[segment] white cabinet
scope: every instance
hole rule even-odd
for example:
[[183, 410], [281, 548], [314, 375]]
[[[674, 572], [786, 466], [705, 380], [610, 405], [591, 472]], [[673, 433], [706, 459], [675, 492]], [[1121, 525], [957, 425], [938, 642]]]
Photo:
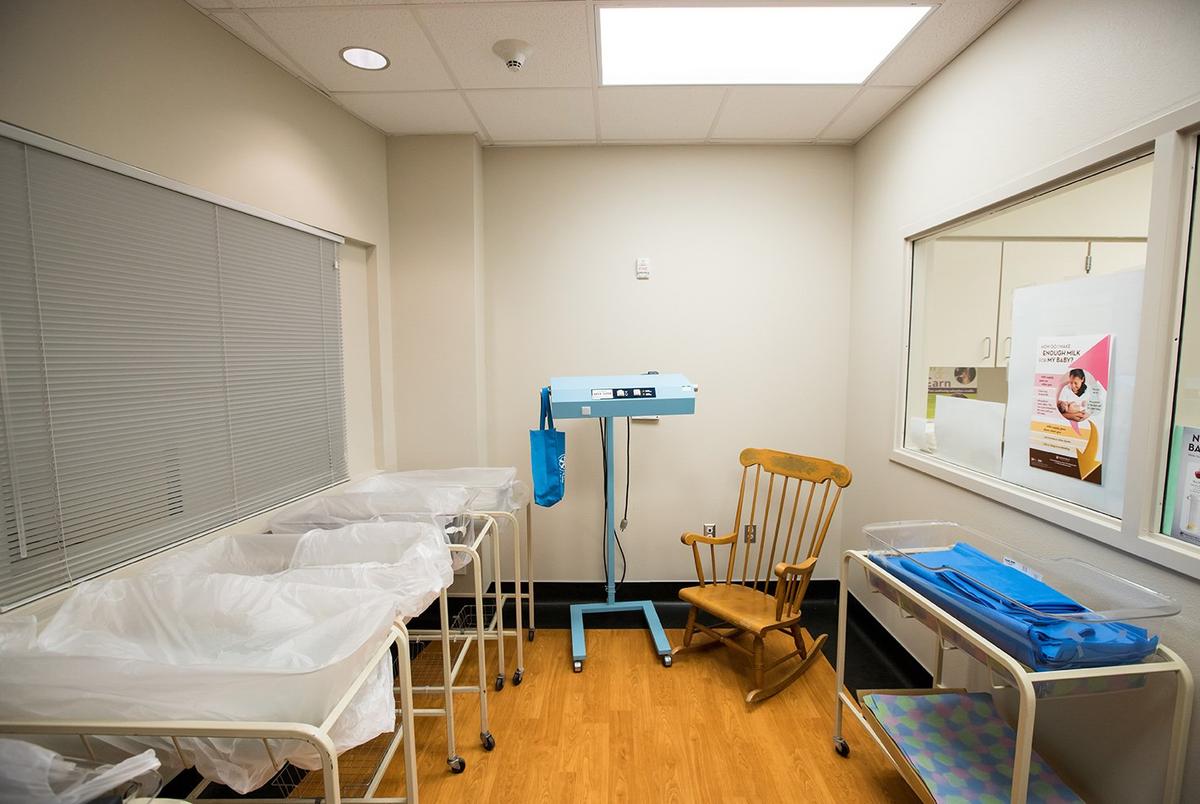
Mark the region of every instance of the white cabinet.
[[998, 353], [995, 366], [1007, 367], [1011, 346], [1012, 299], [1014, 290], [1021, 287], [1046, 284], [1084, 276], [1089, 243], [1077, 241], [1007, 241], [1002, 244], [1003, 249], [997, 333]]
[[933, 240], [929, 251], [918, 254], [917, 275], [923, 278], [923, 289], [915, 288], [924, 304], [914, 304], [914, 321], [924, 321], [923, 366], [950, 366], [1007, 367], [1011, 348], [1012, 297], [1017, 288], [1143, 268], [1147, 243], [1050, 239], [1024, 240]]
[[1146, 259], [1147, 246], [1145, 242], [1091, 242], [1090, 246], [1091, 266], [1091, 275], [1105, 274], [1144, 268]]
[[1000, 290], [1002, 245], [997, 241], [966, 241], [938, 240], [933, 242], [924, 274], [924, 362], [926, 366], [993, 366], [996, 354], [997, 300]]

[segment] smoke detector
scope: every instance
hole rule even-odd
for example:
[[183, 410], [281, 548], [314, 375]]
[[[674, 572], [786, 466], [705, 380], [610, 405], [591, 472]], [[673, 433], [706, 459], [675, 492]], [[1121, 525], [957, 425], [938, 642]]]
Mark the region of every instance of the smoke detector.
[[515, 39], [504, 39], [496, 42], [493, 46], [493, 52], [503, 61], [508, 69], [513, 72], [520, 72], [532, 51], [531, 45], [523, 40]]

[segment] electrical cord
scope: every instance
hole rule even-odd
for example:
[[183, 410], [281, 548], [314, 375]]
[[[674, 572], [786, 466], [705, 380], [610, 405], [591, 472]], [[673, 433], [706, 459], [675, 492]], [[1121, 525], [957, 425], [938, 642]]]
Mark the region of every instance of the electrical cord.
[[[602, 473], [604, 508], [604, 529], [608, 527], [610, 500], [608, 494], [608, 468], [607, 435], [605, 419], [599, 418], [602, 458]], [[625, 581], [627, 570], [627, 561], [617, 529], [614, 528], [613, 533], [622, 560], [622, 571], [621, 578], [616, 583], [615, 587], [618, 591]], [[609, 570], [607, 560], [606, 544], [602, 541], [602, 560], [607, 580]], [[628, 509], [628, 450], [629, 436], [627, 430], [627, 476], [626, 499], [626, 518]], [[622, 529], [623, 529], [628, 519], [622, 521]]]

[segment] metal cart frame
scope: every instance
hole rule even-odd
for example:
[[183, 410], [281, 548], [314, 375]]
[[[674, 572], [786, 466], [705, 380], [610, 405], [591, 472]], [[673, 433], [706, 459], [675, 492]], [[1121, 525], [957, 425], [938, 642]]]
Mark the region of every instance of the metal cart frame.
[[[324, 788], [323, 797], [287, 799], [291, 801], [325, 802], [329, 804], [418, 804], [418, 792], [415, 745], [413, 739], [413, 714], [408, 634], [403, 624], [395, 623], [386, 638], [381, 641], [364, 668], [330, 710], [320, 725], [281, 721], [261, 722], [186, 720], [140, 721], [135, 720], [59, 721], [0, 721], [0, 735], [73, 735], [79, 737], [86, 755], [94, 760], [96, 755], [88, 737], [104, 735], [170, 737], [184, 768], [189, 766], [178, 742], [179, 737], [246, 738], [261, 739], [277, 771], [284, 765], [276, 760], [267, 741], [271, 739], [297, 740], [311, 745], [320, 759]], [[398, 655], [400, 704], [398, 711], [400, 722], [363, 796], [343, 797], [340, 791], [338, 757], [330, 736], [331, 729], [381, 662], [390, 661], [392, 644], [396, 646]], [[385, 773], [402, 742], [406, 777], [406, 796], [378, 797], [376, 793]], [[195, 802], [210, 783], [205, 779], [188, 794], [187, 799]], [[205, 803], [240, 802], [244, 799], [202, 799]]]
[[833, 738], [835, 750], [842, 756], [848, 756], [849, 747], [843, 736], [843, 709], [847, 706], [874, 738], [878, 739], [844, 686], [849, 572], [852, 564], [861, 567], [869, 582], [885, 584], [905, 617], [914, 617], [919, 612], [927, 625], [935, 630], [937, 651], [933, 681], [934, 688], [941, 688], [944, 653], [948, 650], [962, 649], [984, 662], [993, 676], [993, 689], [1013, 686], [1019, 695], [1011, 801], [1015, 804], [1025, 804], [1027, 798], [1037, 700], [1037, 686], [1054, 682], [1101, 678], [1115, 679], [1165, 673], [1177, 674], [1176, 696], [1171, 722], [1171, 734], [1166, 766], [1163, 801], [1170, 804], [1181, 799], [1185, 754], [1192, 707], [1193, 681], [1190, 670], [1175, 652], [1160, 643], [1152, 656], [1138, 664], [1051, 671], [1035, 671], [1026, 667], [971, 628], [871, 561], [866, 550], [848, 550], [841, 556], [837, 656], [837, 695]]

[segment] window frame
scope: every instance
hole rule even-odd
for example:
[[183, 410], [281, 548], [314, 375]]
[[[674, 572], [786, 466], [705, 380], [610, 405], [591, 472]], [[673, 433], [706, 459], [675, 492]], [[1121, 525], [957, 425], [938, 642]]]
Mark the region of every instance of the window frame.
[[329, 240], [341, 245], [345, 244], [345, 238], [337, 234], [254, 206], [230, 199], [161, 175], [81, 148], [0, 120], [0, 135], [19, 142], [176, 192]]
[[[1165, 487], [1187, 265], [1187, 252], [1200, 131], [1200, 103], [1185, 104], [959, 205], [903, 228], [899, 233], [905, 292], [901, 295], [900, 349], [894, 401], [893, 443], [890, 460], [1099, 542], [1193, 578], [1200, 578], [1200, 548], [1159, 533]], [[1154, 156], [1142, 311], [1170, 311], [1170, 315], [1143, 315], [1139, 332], [1139, 353], [1127, 476], [1123, 494], [1123, 516], [1118, 518], [904, 447], [912, 327], [914, 242], [986, 214], [1035, 197], [1147, 153]]]

